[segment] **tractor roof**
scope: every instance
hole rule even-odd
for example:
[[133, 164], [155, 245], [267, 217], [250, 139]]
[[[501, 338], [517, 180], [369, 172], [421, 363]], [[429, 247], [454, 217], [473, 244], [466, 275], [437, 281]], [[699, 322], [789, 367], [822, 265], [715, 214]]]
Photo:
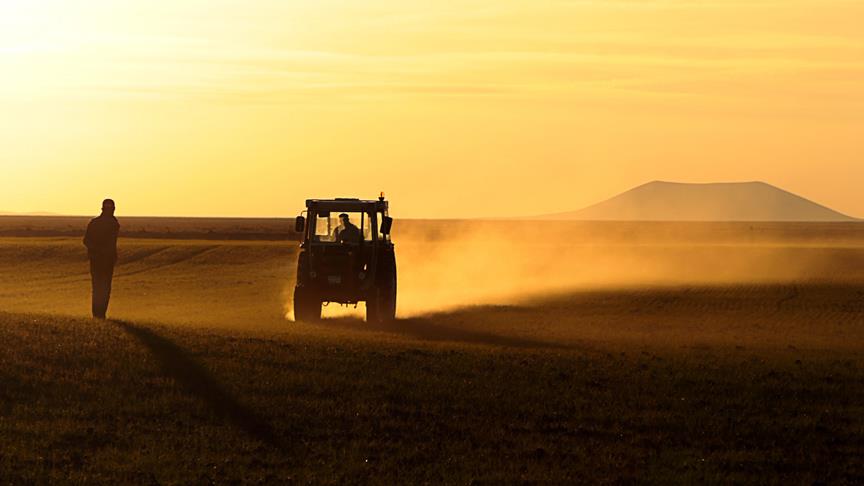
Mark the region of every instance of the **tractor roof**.
[[337, 198], [333, 199], [306, 199], [306, 207], [310, 209], [314, 208], [319, 210], [332, 211], [365, 211], [388, 210], [388, 202], [382, 199], [374, 200], [363, 200], [355, 198]]

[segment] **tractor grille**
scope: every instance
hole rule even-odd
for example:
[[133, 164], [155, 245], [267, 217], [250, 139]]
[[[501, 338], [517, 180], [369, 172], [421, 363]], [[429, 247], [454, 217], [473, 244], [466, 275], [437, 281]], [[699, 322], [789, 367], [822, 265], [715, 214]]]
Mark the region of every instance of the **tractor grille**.
[[331, 255], [324, 257], [320, 257], [317, 262], [318, 272], [323, 275], [345, 275], [349, 273], [351, 269], [351, 259], [346, 255]]

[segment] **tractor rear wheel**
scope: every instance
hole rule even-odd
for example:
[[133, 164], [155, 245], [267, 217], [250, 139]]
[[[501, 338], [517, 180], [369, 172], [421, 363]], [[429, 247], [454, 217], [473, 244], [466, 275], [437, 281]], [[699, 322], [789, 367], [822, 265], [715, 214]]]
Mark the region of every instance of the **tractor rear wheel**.
[[295, 287], [293, 304], [294, 310], [295, 322], [318, 322], [321, 318], [321, 300], [311, 291], [303, 287]]
[[395, 263], [395, 258], [390, 257], [382, 267], [381, 274], [366, 303], [366, 312], [367, 322], [372, 323], [387, 323], [395, 321], [397, 288], [397, 277]]

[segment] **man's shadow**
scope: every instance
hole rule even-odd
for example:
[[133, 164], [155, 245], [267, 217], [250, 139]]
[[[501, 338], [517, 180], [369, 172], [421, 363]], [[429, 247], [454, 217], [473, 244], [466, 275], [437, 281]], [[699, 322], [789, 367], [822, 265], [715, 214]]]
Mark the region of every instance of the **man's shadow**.
[[221, 386], [204, 367], [186, 355], [181, 347], [145, 328], [121, 320], [110, 320], [125, 332], [135, 338], [150, 351], [157, 360], [165, 373], [192, 394], [204, 402], [219, 417], [226, 420], [252, 437], [266, 444], [278, 447], [278, 441], [271, 426], [260, 416], [242, 404]]

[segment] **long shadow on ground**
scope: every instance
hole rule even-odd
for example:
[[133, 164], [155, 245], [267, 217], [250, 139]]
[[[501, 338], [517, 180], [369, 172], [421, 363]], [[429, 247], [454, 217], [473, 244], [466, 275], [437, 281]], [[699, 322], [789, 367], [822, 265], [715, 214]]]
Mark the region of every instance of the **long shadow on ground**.
[[[864, 311], [864, 301], [860, 284], [815, 281], [802, 283], [770, 283], [675, 285], [581, 290], [533, 297], [518, 305], [484, 305], [431, 313], [386, 324], [367, 323], [357, 317], [325, 319], [320, 325], [354, 331], [387, 333], [421, 340], [554, 350], [583, 350], [592, 348], [592, 337], [580, 341], [579, 336], [605, 336], [609, 339], [675, 339], [684, 344], [693, 343], [686, 336], [699, 332], [695, 323], [709, 319], [716, 330], [730, 332], [741, 327], [742, 320], [758, 319], [762, 322], [776, 326], [790, 316], [844, 322], [857, 326]], [[519, 322], [530, 324], [554, 322], [555, 330], [569, 329], [564, 342], [518, 334]], [[800, 332], [800, 340], [813, 334]], [[772, 331], [764, 331], [766, 337], [770, 337]]]
[[348, 330], [374, 332], [383, 332], [403, 335], [424, 341], [443, 342], [455, 342], [471, 344], [478, 344], [519, 348], [571, 350], [576, 346], [514, 336], [510, 336], [470, 330], [445, 325], [435, 322], [436, 317], [441, 317], [443, 313], [426, 317], [404, 318], [388, 323], [368, 323], [358, 318], [333, 318], [322, 321], [322, 326], [335, 327]]
[[277, 438], [270, 425], [253, 411], [243, 405], [226, 391], [210, 374], [205, 368], [188, 356], [179, 346], [147, 329], [123, 321], [111, 320], [127, 333], [135, 338], [150, 351], [160, 364], [164, 372], [191, 393], [207, 404], [216, 415], [226, 420], [252, 437], [272, 446], [279, 446]]

